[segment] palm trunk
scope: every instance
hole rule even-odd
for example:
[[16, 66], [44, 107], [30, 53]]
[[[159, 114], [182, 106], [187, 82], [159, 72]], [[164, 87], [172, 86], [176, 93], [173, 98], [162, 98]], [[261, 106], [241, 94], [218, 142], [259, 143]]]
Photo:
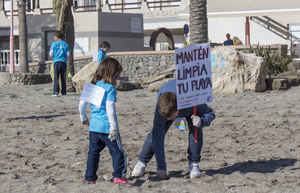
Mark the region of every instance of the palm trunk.
[[20, 49], [19, 64], [19, 72], [25, 73], [29, 73], [28, 56], [27, 35], [27, 24], [26, 19], [25, 0], [21, 0], [23, 1], [17, 1], [18, 10], [19, 28], [19, 45]]
[[74, 21], [72, 13], [72, 0], [53, 0], [53, 5], [55, 13], [56, 13], [56, 17], [58, 28], [61, 31], [65, 34], [65, 39], [64, 39], [68, 44], [70, 48], [70, 56], [68, 59], [68, 68], [72, 76], [75, 74], [74, 65], [73, 54], [75, 37], [74, 34], [75, 30], [74, 29]]
[[67, 7], [65, 15], [66, 15], [64, 28], [65, 38], [67, 39], [65, 39], [69, 46], [70, 50], [70, 57], [68, 58], [69, 70], [72, 76], [75, 74], [74, 63], [73, 57], [74, 45], [75, 38], [74, 33], [75, 32], [74, 25], [74, 21], [71, 8], [71, 5]]
[[201, 43], [208, 42], [208, 31], [207, 12], [207, 0], [190, 0], [190, 19], [189, 17], [190, 23], [190, 44], [192, 45], [197, 43]]

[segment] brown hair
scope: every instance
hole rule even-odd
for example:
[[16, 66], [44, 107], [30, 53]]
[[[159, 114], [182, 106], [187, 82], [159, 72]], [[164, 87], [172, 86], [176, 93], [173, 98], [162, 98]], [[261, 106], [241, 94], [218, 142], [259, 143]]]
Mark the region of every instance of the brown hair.
[[104, 41], [103, 41], [100, 46], [101, 48], [105, 48], [109, 49], [111, 47], [109, 43], [110, 42]]
[[92, 84], [96, 84], [99, 80], [103, 80], [104, 82], [116, 85], [116, 80], [120, 75], [120, 74], [122, 71], [122, 67], [120, 63], [115, 59], [110, 57], [107, 57], [101, 62], [100, 67], [99, 66], [93, 76], [92, 83]]
[[64, 35], [62, 31], [57, 31], [54, 33], [54, 37], [55, 36], [60, 39], [63, 39]]
[[158, 100], [158, 112], [165, 118], [169, 118], [173, 113], [177, 111], [177, 105], [176, 94], [172, 92], [166, 92], [161, 95]]
[[242, 41], [237, 37], [235, 35], [232, 40], [233, 40], [233, 44], [236, 45], [243, 45]]

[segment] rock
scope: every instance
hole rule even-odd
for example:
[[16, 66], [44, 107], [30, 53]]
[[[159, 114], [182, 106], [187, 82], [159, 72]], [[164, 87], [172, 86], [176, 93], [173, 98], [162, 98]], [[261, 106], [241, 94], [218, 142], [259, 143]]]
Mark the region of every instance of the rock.
[[299, 76], [287, 75], [284, 76], [280, 75], [281, 76], [276, 76], [276, 78], [283, 79], [287, 79], [289, 85], [292, 86], [296, 86], [300, 85], [300, 78]]
[[109, 181], [111, 179], [107, 176], [109, 175], [104, 175], [103, 178], [105, 181]]
[[175, 79], [173, 78], [168, 78], [166, 79], [165, 79], [158, 81], [155, 82], [150, 84], [148, 88], [149, 90], [149, 91], [153, 92], [157, 92], [161, 87], [162, 85], [169, 81]]
[[69, 141], [70, 139], [68, 135], [67, 138], [63, 141]]
[[147, 79], [142, 82], [143, 85], [148, 85], [157, 81], [160, 81], [168, 78], [171, 79], [175, 77], [174, 73], [175, 71], [175, 66], [174, 66], [170, 67], [170, 68], [166, 70], [161, 73], [160, 74], [160, 75], [152, 77]]
[[[296, 71], [285, 71], [287, 72], [283, 72], [281, 73], [276, 75], [275, 77], [278, 78], [285, 78], [291, 76], [295, 76], [300, 77], [300, 73], [299, 73]], [[299, 70], [300, 72], [300, 69]]]
[[211, 52], [212, 77], [213, 89], [215, 92], [222, 93], [239, 93], [247, 91], [253, 91], [260, 92], [266, 90], [266, 84], [267, 68], [264, 62], [262, 57], [258, 57], [252, 54], [247, 54], [241, 53], [237, 51], [234, 48], [221, 46], [219, 47], [215, 47]]
[[73, 84], [72, 79], [71, 81], [70, 79], [66, 81], [66, 84], [67, 92], [76, 92], [76, 90]]
[[74, 86], [76, 90], [76, 92], [81, 92], [82, 89], [85, 83], [90, 82], [91, 82], [93, 75], [96, 71], [98, 66], [97, 64], [98, 63], [94, 61], [86, 65], [77, 73], [72, 77], [72, 81]]
[[286, 71], [288, 72], [284, 72], [279, 74], [274, 77], [274, 78], [281, 79], [287, 79], [290, 86], [296, 86], [300, 85], [300, 73], [298, 74], [297, 75], [297, 71]]
[[137, 89], [141, 89], [142, 88], [140, 84], [138, 83], [133, 82], [131, 83], [126, 81], [120, 80], [117, 81], [116, 89], [122, 91], [129, 91]]
[[288, 70], [292, 72], [295, 72], [300, 69], [300, 61], [294, 60], [294, 61], [288, 64]]
[[[76, 92], [81, 92], [82, 89], [85, 83], [90, 82], [92, 80], [94, 72], [96, 72], [97, 68], [98, 67], [97, 62], [91, 62], [85, 66], [77, 73], [73, 76], [72, 81], [74, 86], [76, 90]], [[138, 83], [132, 83], [122, 80], [118, 80], [117, 83], [116, 88], [119, 90], [124, 91], [128, 91], [142, 88], [140, 84]]]
[[14, 174], [13, 179], [21, 179], [21, 176], [18, 174]]
[[299, 86], [300, 84], [300, 77], [296, 76], [289, 76], [285, 78], [289, 79], [288, 80], [289, 85], [292, 86]]
[[268, 89], [273, 90], [286, 90], [290, 88], [289, 82], [288, 79], [284, 78], [267, 78], [266, 80]]

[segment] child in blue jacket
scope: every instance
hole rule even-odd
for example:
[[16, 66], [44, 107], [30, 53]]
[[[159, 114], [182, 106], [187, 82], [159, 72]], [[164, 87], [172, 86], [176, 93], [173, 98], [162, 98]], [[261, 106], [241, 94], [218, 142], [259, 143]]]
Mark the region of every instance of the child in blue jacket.
[[110, 45], [107, 41], [103, 41], [98, 50], [98, 56], [97, 60], [98, 66], [98, 68], [100, 64], [106, 57], [106, 52], [110, 49]]
[[[189, 162], [188, 167], [190, 178], [200, 177], [201, 173], [198, 164], [200, 161], [200, 155], [203, 143], [202, 127], [210, 125], [211, 121], [215, 119], [215, 115], [212, 110], [206, 104], [196, 105], [197, 113], [196, 117], [193, 114], [194, 110], [193, 107], [177, 110], [176, 87], [176, 80], [171, 80], [162, 86], [158, 94], [158, 100], [154, 117], [153, 126], [152, 130], [148, 135], [144, 143], [142, 150], [139, 155], [139, 159], [132, 172], [132, 176], [137, 176], [135, 177], [143, 176], [145, 171], [146, 166], [153, 156], [155, 155], [157, 163], [157, 174], [160, 179], [167, 179], [167, 167], [165, 159], [164, 143], [164, 139], [167, 132], [172, 123], [175, 119], [179, 117], [183, 117], [187, 120], [189, 128], [189, 134], [188, 157]], [[195, 126], [198, 130], [197, 131], [198, 142], [195, 142]]]
[[102, 61], [100, 68], [97, 69], [92, 79], [92, 83], [104, 89], [105, 93], [100, 107], [90, 104], [91, 114], [91, 119], [89, 122], [86, 113], [86, 107], [87, 103], [81, 100], [79, 103], [80, 118], [83, 125], [89, 125], [89, 149], [87, 161], [87, 166], [85, 176], [86, 181], [90, 184], [94, 184], [98, 178], [97, 173], [100, 155], [100, 152], [107, 146], [112, 157], [114, 171], [113, 174], [113, 182], [122, 185], [130, 185], [132, 184], [125, 179], [127, 167], [126, 155], [123, 149], [119, 132], [115, 107], [116, 97], [116, 89], [115, 87], [117, 78], [119, 77], [122, 70], [120, 63], [115, 59], [108, 57]]
[[55, 42], [53, 42], [50, 48], [49, 57], [53, 57], [54, 77], [53, 92], [53, 96], [58, 96], [60, 90], [59, 83], [59, 76], [61, 79], [61, 93], [62, 95], [66, 95], [66, 71], [67, 59], [70, 55], [70, 49], [68, 45], [63, 39], [64, 34], [60, 31], [56, 31], [54, 35], [54, 38]]

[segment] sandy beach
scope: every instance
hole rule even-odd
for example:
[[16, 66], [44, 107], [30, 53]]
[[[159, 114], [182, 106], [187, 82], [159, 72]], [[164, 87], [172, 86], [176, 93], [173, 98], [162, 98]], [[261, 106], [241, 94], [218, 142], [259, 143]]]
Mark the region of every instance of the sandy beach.
[[103, 193], [134, 192], [189, 193], [208, 192], [223, 193], [232, 192], [241, 193], [245, 192], [290, 193], [300, 192], [300, 87], [293, 87], [286, 91], [268, 91], [260, 93], [247, 92], [239, 94], [225, 95], [215, 94], [213, 103], [208, 105], [214, 109], [216, 118], [209, 127], [204, 128], [204, 142], [200, 167], [202, 171], [202, 177], [198, 179], [189, 179], [187, 165], [187, 131], [179, 131], [173, 125], [168, 132], [165, 142], [166, 155], [169, 179], [160, 182], [156, 176], [156, 163], [154, 158], [148, 165], [145, 176], [140, 178], [131, 178], [130, 174], [137, 160], [145, 138], [152, 126], [156, 97], [157, 93], [149, 92], [147, 88], [126, 92], [118, 91], [117, 113], [123, 145], [128, 157], [128, 165], [127, 178], [134, 183], [134, 187], [124, 187], [111, 183], [112, 167], [111, 156], [106, 148], [101, 154], [97, 183], [93, 185], [85, 184], [84, 177], [88, 147], [88, 129], [81, 126], [78, 113], [78, 104], [79, 94], [69, 92], [67, 96], [52, 97], [52, 84], [40, 84], [42, 85], [19, 86], [12, 85], [0, 87], [0, 193]]

